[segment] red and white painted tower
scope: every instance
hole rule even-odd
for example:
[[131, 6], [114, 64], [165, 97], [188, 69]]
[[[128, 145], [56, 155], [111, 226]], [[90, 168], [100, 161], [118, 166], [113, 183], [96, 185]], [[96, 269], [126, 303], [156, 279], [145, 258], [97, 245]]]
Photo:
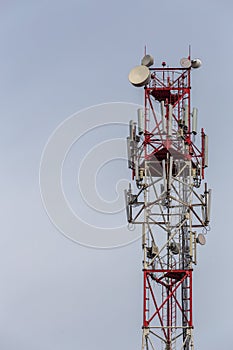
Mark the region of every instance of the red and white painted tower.
[[201, 61], [197, 59], [193, 60], [189, 57], [181, 59], [179, 67], [169, 68], [164, 61], [161, 67], [154, 67], [153, 57], [145, 54], [140, 65], [132, 69], [129, 75], [130, 82], [137, 87], [144, 87], [144, 107], [138, 110], [138, 122], [130, 121], [130, 134], [127, 140], [129, 167], [132, 171], [133, 182], [126, 191], [127, 217], [129, 225], [142, 225], [143, 271], [143, 283], [144, 287], [143, 305], [142, 350], [157, 350], [194, 349], [193, 336], [193, 306], [192, 283], [193, 266], [197, 264], [197, 244], [204, 245], [209, 223], [211, 191], [203, 181], [205, 169], [208, 165], [208, 139], [203, 129], [199, 132], [197, 125], [198, 110], [191, 105], [191, 73], [193, 69], [200, 67]]

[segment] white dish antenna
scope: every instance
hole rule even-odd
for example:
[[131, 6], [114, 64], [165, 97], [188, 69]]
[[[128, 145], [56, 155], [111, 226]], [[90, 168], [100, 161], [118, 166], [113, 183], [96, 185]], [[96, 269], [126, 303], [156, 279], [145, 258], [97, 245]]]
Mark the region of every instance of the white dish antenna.
[[140, 65], [133, 68], [130, 72], [128, 78], [131, 84], [137, 87], [141, 87], [149, 83], [151, 75], [148, 67], [144, 65]]
[[195, 59], [191, 61], [192, 68], [196, 68], [194, 69], [201, 67], [202, 63], [200, 59]]
[[149, 56], [148, 54], [144, 56], [141, 61], [141, 64], [148, 67], [152, 66], [154, 63], [154, 59], [150, 54]]
[[197, 242], [198, 243], [201, 245], [205, 245], [206, 243], [206, 239], [204, 235], [200, 233], [199, 235], [198, 233]]
[[192, 63], [191, 62], [188, 58], [182, 58], [181, 57], [180, 64], [182, 67], [187, 69], [191, 67]]

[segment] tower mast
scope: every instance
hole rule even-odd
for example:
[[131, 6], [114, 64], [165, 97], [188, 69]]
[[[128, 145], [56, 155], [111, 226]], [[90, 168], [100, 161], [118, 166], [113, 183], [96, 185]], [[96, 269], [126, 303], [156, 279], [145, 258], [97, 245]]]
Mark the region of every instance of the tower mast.
[[132, 172], [133, 183], [126, 192], [127, 217], [129, 224], [142, 225], [143, 272], [143, 315], [142, 350], [155, 350], [159, 349], [170, 350], [180, 349], [189, 350], [194, 350], [193, 335], [193, 305], [192, 282], [193, 267], [197, 262], [197, 244], [204, 245], [209, 223], [211, 192], [206, 183], [203, 184], [205, 169], [208, 165], [208, 138], [202, 128], [200, 135], [200, 144], [196, 145], [198, 108], [191, 108], [191, 69], [199, 68], [202, 62], [198, 59], [192, 60], [190, 56], [180, 60], [181, 67], [169, 68], [164, 61], [161, 67], [153, 67], [153, 57], [145, 54], [140, 65], [132, 69], [129, 75], [130, 82], [137, 87], [144, 87], [144, 107], [138, 110], [138, 122], [130, 121], [129, 126], [129, 135], [127, 139], [128, 155], [128, 164]]

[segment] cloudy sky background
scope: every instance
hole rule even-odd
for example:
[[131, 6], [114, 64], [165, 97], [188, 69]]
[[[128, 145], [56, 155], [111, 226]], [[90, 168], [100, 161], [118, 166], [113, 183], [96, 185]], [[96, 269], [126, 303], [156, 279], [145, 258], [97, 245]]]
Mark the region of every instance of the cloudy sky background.
[[[1, 45], [0, 64], [0, 95], [2, 167], [0, 189], [1, 197], [0, 292], [0, 345], [2, 350], [76, 350], [139, 349], [141, 344], [142, 302], [141, 246], [139, 241], [120, 249], [98, 250], [84, 247], [64, 237], [49, 220], [41, 201], [39, 185], [39, 168], [42, 152], [48, 139], [57, 126], [71, 115], [84, 108], [107, 102], [126, 102], [140, 104], [143, 100], [142, 90], [131, 87], [127, 79], [129, 70], [140, 62], [145, 44], [159, 66], [164, 59], [170, 66], [179, 64], [180, 58], [188, 54], [188, 45], [192, 44], [192, 56], [202, 58], [203, 67], [193, 73], [193, 105], [199, 108], [199, 125], [205, 128], [210, 138], [210, 167], [208, 171], [208, 181], [214, 190], [211, 227], [206, 246], [199, 249], [199, 263], [195, 271], [194, 295], [195, 299], [195, 338], [196, 348], [218, 350], [224, 346], [230, 348], [232, 341], [232, 276], [231, 268], [233, 239], [232, 234], [232, 128], [232, 73], [233, 51], [231, 39], [233, 5], [231, 1], [201, 1], [191, 2], [176, 0], [171, 2], [155, 1], [70, 1], [9, 1], [0, 2], [0, 41]], [[77, 204], [69, 180], [77, 175], [73, 171], [83, 156], [94, 144], [103, 141], [103, 134], [111, 137], [124, 136], [125, 128], [117, 127], [101, 134], [93, 133], [90, 144], [86, 139], [75, 145], [65, 167], [65, 187], [72, 196], [72, 203], [85, 212], [77, 193]], [[118, 180], [130, 176], [124, 161], [117, 161], [103, 168], [98, 189], [103, 197], [110, 201], [116, 195], [113, 189]], [[97, 213], [91, 213], [98, 222], [110, 220], [108, 215], [99, 219]], [[121, 213], [119, 220], [123, 222], [125, 213]], [[84, 127], [87, 120], [83, 118]]]

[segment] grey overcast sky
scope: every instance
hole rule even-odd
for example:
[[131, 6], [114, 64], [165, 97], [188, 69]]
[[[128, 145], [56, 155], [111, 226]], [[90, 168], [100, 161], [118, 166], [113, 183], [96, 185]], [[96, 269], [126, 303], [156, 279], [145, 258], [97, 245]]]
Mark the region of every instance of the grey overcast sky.
[[[70, 115], [84, 108], [102, 103], [123, 101], [140, 104], [143, 100], [142, 90], [131, 87], [127, 79], [129, 70], [140, 62], [145, 44], [159, 66], [164, 59], [170, 65], [176, 65], [188, 52], [188, 45], [192, 44], [192, 56], [202, 58], [203, 67], [193, 73], [193, 104], [199, 108], [199, 126], [205, 127], [210, 138], [210, 166], [208, 170], [208, 181], [214, 190], [211, 227], [206, 246], [199, 249], [199, 263], [196, 268], [194, 289], [195, 337], [196, 349], [218, 350], [232, 347], [232, 291], [233, 287], [231, 265], [233, 241], [232, 234], [232, 180], [233, 176], [232, 154], [232, 135], [233, 123], [232, 110], [233, 14], [233, 1], [192, 1], [176, 0], [172, 1], [102, 0], [82, 0], [0, 1], [0, 84], [1, 146], [2, 164], [0, 188], [1, 211], [0, 278], [0, 346], [2, 350], [92, 350], [140, 349], [141, 343], [142, 304], [141, 246], [139, 241], [120, 249], [98, 250], [84, 247], [64, 237], [53, 225], [47, 216], [41, 201], [39, 186], [39, 166], [43, 148], [54, 129]], [[107, 181], [100, 180], [99, 192], [109, 200], [114, 182], [109, 180], [112, 170], [107, 170]], [[80, 147], [77, 143], [73, 149], [73, 163], [76, 150], [90, 148], [87, 140]], [[130, 173], [126, 170], [118, 175], [130, 177]], [[114, 172], [123, 165], [116, 162]], [[70, 174], [67, 169], [67, 183]]]

